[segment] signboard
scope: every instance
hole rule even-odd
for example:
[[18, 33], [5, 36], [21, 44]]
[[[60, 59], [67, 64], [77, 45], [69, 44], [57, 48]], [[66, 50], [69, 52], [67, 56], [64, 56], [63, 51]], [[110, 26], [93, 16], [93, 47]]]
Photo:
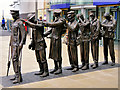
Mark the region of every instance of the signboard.
[[64, 3], [66, 4], [61, 4], [51, 5], [51, 9], [59, 9], [66, 8], [70, 8], [70, 3]]
[[96, 6], [105, 5], [120, 5], [120, 0], [93, 0], [93, 5], [98, 5]]

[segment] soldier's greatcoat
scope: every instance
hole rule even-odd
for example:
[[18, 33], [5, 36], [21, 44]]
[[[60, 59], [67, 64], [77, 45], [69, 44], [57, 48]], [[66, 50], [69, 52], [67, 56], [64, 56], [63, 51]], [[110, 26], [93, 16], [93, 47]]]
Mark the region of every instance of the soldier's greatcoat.
[[54, 22], [49, 22], [47, 26], [53, 28], [51, 30], [46, 32], [45, 35], [47, 35], [51, 33], [50, 49], [49, 58], [53, 59], [57, 61], [61, 61], [62, 60], [61, 51], [62, 46], [61, 43], [61, 37], [63, 30], [65, 22], [65, 20], [63, 18], [59, 17], [55, 19]]

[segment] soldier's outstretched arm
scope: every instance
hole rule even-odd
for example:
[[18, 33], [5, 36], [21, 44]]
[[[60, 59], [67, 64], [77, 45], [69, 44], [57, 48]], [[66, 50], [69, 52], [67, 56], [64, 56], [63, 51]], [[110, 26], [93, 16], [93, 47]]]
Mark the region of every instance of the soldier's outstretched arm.
[[42, 27], [44, 25], [40, 24], [35, 24], [35, 27]]
[[21, 19], [21, 21], [25, 22], [26, 25], [32, 27], [30, 28], [35, 28], [35, 24], [29, 21], [25, 21], [24, 19]]
[[43, 26], [50, 27], [54, 27], [58, 26], [62, 24], [65, 24], [66, 21], [64, 20], [62, 20], [58, 22], [46, 22], [42, 23], [45, 25]]

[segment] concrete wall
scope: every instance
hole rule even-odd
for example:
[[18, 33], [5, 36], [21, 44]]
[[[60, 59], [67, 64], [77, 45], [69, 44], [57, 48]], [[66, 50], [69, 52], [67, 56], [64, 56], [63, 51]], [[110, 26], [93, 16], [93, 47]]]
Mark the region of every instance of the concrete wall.
[[35, 2], [26, 2], [22, 0], [20, 0], [20, 12], [21, 14], [26, 13], [36, 12], [35, 11]]
[[[16, 5], [15, 8], [16, 10], [16, 8], [20, 10], [20, 14], [28, 13], [32, 13], [35, 12], [35, 2], [36, 0], [19, 0], [19, 5]], [[38, 3], [37, 7], [38, 5], [38, 9], [44, 9], [44, 0], [37, 0]]]
[[44, 9], [44, 1], [46, 0], [38, 0], [38, 9]]

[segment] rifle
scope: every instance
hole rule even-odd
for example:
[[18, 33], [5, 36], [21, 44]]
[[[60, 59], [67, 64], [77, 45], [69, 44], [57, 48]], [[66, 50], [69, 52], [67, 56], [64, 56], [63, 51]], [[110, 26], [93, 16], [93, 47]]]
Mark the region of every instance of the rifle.
[[7, 76], [8, 76], [10, 65], [11, 59], [10, 54], [11, 48], [10, 50], [10, 45], [9, 43], [9, 48], [8, 57], [8, 61], [7, 68], [8, 66], [7, 71]]

